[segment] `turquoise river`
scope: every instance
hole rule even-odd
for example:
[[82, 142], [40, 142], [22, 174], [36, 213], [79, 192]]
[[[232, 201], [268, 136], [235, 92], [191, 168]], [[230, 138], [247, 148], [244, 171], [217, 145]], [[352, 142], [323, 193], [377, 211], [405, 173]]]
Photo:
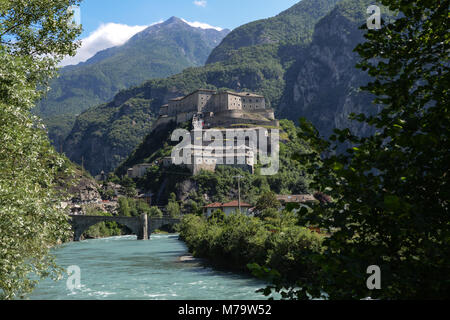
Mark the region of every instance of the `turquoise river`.
[[71, 291], [67, 287], [67, 274], [61, 281], [43, 280], [28, 299], [63, 300], [73, 299], [80, 300], [84, 299], [115, 300], [139, 299], [156, 300], [249, 300], [268, 299], [255, 291], [266, 286], [263, 282], [250, 277], [215, 270], [204, 266], [197, 262], [181, 262], [180, 257], [188, 255], [188, 251], [184, 243], [179, 240], [177, 235], [152, 235], [150, 241], [137, 241], [135, 236], [116, 237], [69, 243], [54, 250], [58, 264], [63, 267], [76, 266], [80, 267], [80, 287]]

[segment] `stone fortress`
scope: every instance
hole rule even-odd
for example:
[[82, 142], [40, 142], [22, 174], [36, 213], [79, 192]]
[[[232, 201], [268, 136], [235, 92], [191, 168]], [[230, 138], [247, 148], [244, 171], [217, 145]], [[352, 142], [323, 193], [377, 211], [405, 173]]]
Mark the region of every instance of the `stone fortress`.
[[[224, 144], [218, 155], [208, 146], [210, 142], [198, 146], [193, 140], [190, 145], [192, 157], [191, 163], [186, 165], [194, 175], [202, 170], [215, 171], [217, 164], [222, 164], [241, 168], [253, 173], [257, 158], [257, 152], [262, 141], [257, 142], [256, 150], [251, 148], [248, 144], [229, 146], [227, 132], [231, 129], [235, 132], [245, 133], [250, 128], [254, 129], [261, 138], [260, 130], [264, 131], [270, 153], [271, 150], [271, 141], [270, 134], [265, 134], [267, 128], [279, 128], [279, 121], [275, 119], [274, 110], [267, 107], [265, 97], [257, 94], [245, 92], [219, 91], [204, 89], [199, 89], [185, 96], [171, 99], [161, 107], [159, 118], [153, 128], [173, 122], [180, 124], [192, 121], [193, 132], [208, 129], [216, 129], [222, 132]], [[128, 170], [128, 175], [133, 178], [142, 177], [152, 164], [139, 164]], [[163, 166], [171, 166], [175, 161], [169, 157], [162, 159]], [[234, 154], [231, 160], [227, 156], [230, 152]]]
[[161, 107], [160, 112], [160, 119], [164, 121], [175, 121], [179, 124], [196, 119], [203, 122], [203, 128], [207, 128], [237, 126], [241, 124], [278, 126], [278, 122], [275, 118], [273, 109], [267, 108], [265, 97], [260, 95], [244, 92], [240, 93], [229, 91], [218, 91], [203, 89], [199, 89], [186, 96], [181, 97], [169, 100], [169, 103]]

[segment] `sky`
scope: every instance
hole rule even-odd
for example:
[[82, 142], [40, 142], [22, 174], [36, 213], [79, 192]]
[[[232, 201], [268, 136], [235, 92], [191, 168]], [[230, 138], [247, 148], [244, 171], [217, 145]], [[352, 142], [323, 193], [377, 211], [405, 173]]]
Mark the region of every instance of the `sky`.
[[219, 29], [233, 29], [249, 22], [274, 16], [295, 4], [301, 0], [84, 0], [77, 14], [77, 21], [80, 21], [83, 27], [83, 32], [80, 38], [83, 43], [76, 56], [64, 59], [62, 66], [79, 63], [90, 58], [98, 51], [122, 44], [138, 32], [153, 24], [162, 22], [174, 16], [184, 19], [193, 26], [206, 28], [211, 27]]

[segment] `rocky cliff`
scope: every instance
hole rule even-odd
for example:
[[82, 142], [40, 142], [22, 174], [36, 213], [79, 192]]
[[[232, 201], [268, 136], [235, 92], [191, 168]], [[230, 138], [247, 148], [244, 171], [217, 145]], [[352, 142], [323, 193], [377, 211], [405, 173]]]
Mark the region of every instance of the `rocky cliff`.
[[318, 129], [320, 133], [326, 136], [330, 134], [334, 128], [350, 128], [354, 132], [361, 135], [367, 134], [371, 129], [347, 118], [350, 113], [374, 113], [378, 108], [371, 103], [372, 97], [365, 93], [361, 92], [359, 88], [367, 83], [369, 78], [366, 73], [356, 68], [359, 58], [354, 50], [357, 45], [364, 41], [363, 32], [360, 28], [365, 22], [366, 16], [366, 10], [371, 1], [361, 1], [347, 0], [335, 6], [337, 7], [316, 25], [312, 41], [288, 72], [294, 81], [288, 82], [278, 110], [278, 116], [295, 120], [304, 117], [311, 121]]

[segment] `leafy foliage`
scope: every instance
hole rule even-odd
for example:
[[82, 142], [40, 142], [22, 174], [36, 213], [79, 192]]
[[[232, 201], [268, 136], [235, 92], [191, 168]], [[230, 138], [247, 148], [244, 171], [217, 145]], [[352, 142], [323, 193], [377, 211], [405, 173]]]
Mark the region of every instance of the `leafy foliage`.
[[[87, 229], [83, 234], [84, 239], [94, 239], [98, 238], [118, 236], [126, 234], [128, 231], [126, 227], [121, 227], [115, 222], [102, 222], [94, 225]], [[86, 215], [101, 216], [113, 216], [109, 213], [95, 210], [88, 210]]]
[[266, 192], [261, 195], [256, 204], [255, 209], [256, 211], [261, 212], [268, 209], [279, 209], [281, 206], [280, 202], [278, 201], [275, 193], [271, 192]]
[[0, 298], [7, 299], [21, 298], [32, 290], [40, 278], [51, 277], [56, 278], [61, 273], [49, 252], [49, 248], [71, 237], [68, 218], [59, 206], [60, 196], [55, 187], [58, 174], [65, 170], [64, 161], [51, 147], [41, 123], [31, 115], [31, 108], [42, 93], [37, 87], [44, 88], [49, 78], [54, 75], [56, 62], [67, 54], [73, 54], [77, 45], [73, 41], [81, 30], [70, 25], [71, 15], [67, 11], [68, 7], [79, 2], [68, 0], [51, 0], [7, 1], [1, 0], [0, 5]]
[[[430, 1], [382, 0], [381, 3], [401, 13], [395, 21], [384, 24], [381, 30], [368, 31], [365, 36], [367, 40], [356, 48], [363, 61], [358, 65], [375, 79], [362, 89], [376, 96], [375, 102], [384, 108], [374, 116], [352, 115], [353, 119], [376, 128], [376, 133], [363, 138], [352, 135], [350, 130], [337, 130], [331, 141], [339, 144], [347, 141], [353, 146], [344, 154], [329, 156], [334, 144], [318, 138], [318, 132], [310, 125], [303, 121], [303, 134], [317, 150], [302, 159], [309, 164], [311, 174], [315, 175], [313, 187], [331, 196], [333, 201], [323, 201], [304, 217], [306, 221], [327, 229], [331, 236], [323, 242], [326, 249], [323, 255], [315, 255], [310, 262], [320, 271], [317, 277], [299, 281], [300, 290], [291, 288], [292, 298], [320, 297], [324, 291], [330, 299], [361, 299], [369, 296], [376, 299], [444, 299], [449, 297], [450, 229], [448, 200], [450, 195], [448, 181], [450, 157], [449, 132], [450, 125], [449, 100], [448, 13], [449, 1]], [[367, 268], [373, 264], [381, 267], [382, 289], [370, 291], [366, 288]]]
[[131, 198], [123, 197], [119, 197], [118, 202], [119, 205], [118, 212], [120, 216], [133, 217], [138, 217], [144, 214], [150, 215], [154, 214], [158, 215], [159, 214], [155, 209], [150, 207], [145, 201]]
[[207, 258], [215, 265], [239, 271], [249, 271], [247, 265], [254, 263], [267, 266], [272, 269], [277, 269], [284, 277], [282, 282], [291, 283], [298, 277], [311, 276], [314, 272], [302, 259], [313, 252], [321, 252], [322, 236], [307, 229], [295, 225], [295, 220], [284, 223], [282, 230], [274, 232], [268, 224], [260, 219], [239, 214], [233, 214], [226, 217], [217, 212], [214, 218], [207, 219], [198, 216], [190, 215], [184, 217], [179, 227], [180, 236], [187, 244], [190, 250], [196, 257]]
[[176, 195], [173, 193], [171, 193], [168, 204], [167, 203], [166, 210], [167, 214], [172, 218], [176, 218], [180, 216], [181, 212], [180, 210], [180, 206], [176, 199]]

